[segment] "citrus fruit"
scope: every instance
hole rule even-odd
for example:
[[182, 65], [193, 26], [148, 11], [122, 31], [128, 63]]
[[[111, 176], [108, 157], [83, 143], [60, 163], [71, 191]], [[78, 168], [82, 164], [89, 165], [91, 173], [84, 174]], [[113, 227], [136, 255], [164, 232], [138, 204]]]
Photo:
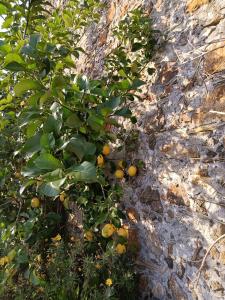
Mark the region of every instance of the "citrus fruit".
[[102, 153], [106, 156], [110, 154], [110, 146], [106, 144], [106, 145], [103, 146], [103, 148]]
[[106, 238], [110, 237], [111, 236], [112, 236], [115, 231], [115, 229], [114, 225], [110, 224], [106, 224], [102, 229], [102, 236]]
[[35, 198], [32, 198], [31, 203], [31, 207], [34, 208], [38, 208], [40, 205], [40, 201], [37, 197], [33, 197]]
[[85, 240], [92, 241], [93, 239], [93, 235], [92, 231], [88, 230], [90, 231], [86, 231], [84, 235], [84, 237], [87, 239]]
[[124, 228], [119, 228], [117, 232], [118, 236], [119, 236], [123, 237], [127, 239], [128, 237], [128, 230]]
[[107, 286], [111, 286], [113, 283], [111, 278], [108, 278], [105, 282], [105, 283]]
[[121, 170], [116, 170], [115, 174], [114, 174], [117, 179], [122, 179], [124, 176], [124, 172]]
[[136, 175], [137, 171], [137, 170], [136, 166], [130, 166], [128, 169], [128, 175], [132, 177], [134, 177]]
[[126, 251], [126, 246], [121, 244], [118, 244], [116, 247], [116, 252], [119, 254], [124, 254]]
[[59, 198], [61, 202], [64, 202], [66, 196], [65, 192], [64, 192], [60, 194]]
[[102, 166], [104, 165], [104, 159], [103, 155], [99, 155], [97, 158], [97, 165], [101, 167]]

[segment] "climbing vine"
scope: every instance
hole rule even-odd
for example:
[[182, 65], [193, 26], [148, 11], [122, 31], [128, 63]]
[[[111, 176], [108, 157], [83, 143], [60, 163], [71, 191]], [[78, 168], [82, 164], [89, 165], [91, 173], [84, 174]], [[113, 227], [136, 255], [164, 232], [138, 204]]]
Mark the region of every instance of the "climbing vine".
[[[125, 176], [136, 176], [137, 168], [133, 165], [126, 171], [123, 162], [115, 162], [111, 160], [113, 142], [119, 137], [114, 133], [122, 130], [120, 118], [128, 118], [131, 122], [136, 123], [128, 104], [134, 100], [144, 83], [141, 79], [141, 72], [154, 53], [155, 38], [149, 18], [139, 9], [128, 15], [115, 31], [121, 45], [107, 57], [105, 71], [102, 77], [96, 80], [90, 79], [76, 71], [76, 62], [84, 51], [79, 44], [86, 27], [100, 18], [99, 13], [103, 7], [98, 1], [68, 1], [64, 7], [55, 8], [50, 1], [30, 0], [0, 1], [0, 15], [4, 19], [0, 36], [1, 89], [0, 94], [0, 211], [1, 215], [0, 266], [0, 299], [136, 299], [136, 276], [133, 265], [135, 254], [135, 247], [129, 247], [129, 231], [123, 223], [126, 217], [119, 204], [122, 194], [122, 190], [119, 183]], [[70, 230], [74, 206], [76, 211], [82, 214], [81, 224], [76, 219], [75, 230]], [[128, 57], [126, 48], [136, 53], [132, 59]], [[114, 178], [108, 174], [114, 172]], [[112, 126], [117, 129], [113, 133]]]

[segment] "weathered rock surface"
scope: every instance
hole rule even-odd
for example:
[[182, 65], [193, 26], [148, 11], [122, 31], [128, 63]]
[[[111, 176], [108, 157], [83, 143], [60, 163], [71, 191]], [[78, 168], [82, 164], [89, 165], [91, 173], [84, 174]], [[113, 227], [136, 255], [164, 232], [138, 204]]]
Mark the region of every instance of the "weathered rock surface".
[[137, 265], [143, 278], [140, 283], [143, 299], [178, 300], [187, 300], [198, 299], [204, 300], [225, 299], [225, 275], [224, 271], [225, 257], [225, 246], [224, 241], [217, 244], [211, 251], [201, 275], [198, 287], [193, 289], [192, 284], [206, 250], [217, 237], [224, 233], [225, 215], [225, 100], [225, 0], [151, 0], [107, 0], [108, 8], [104, 11], [100, 24], [91, 26], [84, 37], [82, 43], [89, 55], [83, 57], [79, 67], [86, 73], [96, 78], [102, 72], [104, 58], [117, 44], [112, 35], [112, 29], [127, 12], [140, 5], [146, 9], [153, 21], [153, 26], [167, 36], [167, 43], [158, 51], [154, 58], [156, 72], [155, 77], [143, 76], [147, 82], [140, 100], [133, 102], [133, 110], [139, 122], [135, 125], [127, 124], [127, 130], [138, 130], [139, 135], [134, 158], [144, 160], [145, 168], [139, 172], [138, 177], [125, 185], [124, 203], [127, 208], [127, 215], [133, 225], [137, 227], [139, 236], [140, 251], [139, 256], [140, 261]]

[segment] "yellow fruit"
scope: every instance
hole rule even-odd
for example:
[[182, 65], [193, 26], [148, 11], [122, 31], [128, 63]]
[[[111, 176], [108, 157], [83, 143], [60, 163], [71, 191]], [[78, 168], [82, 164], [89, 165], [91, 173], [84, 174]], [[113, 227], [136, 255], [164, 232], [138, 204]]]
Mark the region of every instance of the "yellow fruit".
[[121, 170], [116, 170], [115, 174], [114, 174], [117, 179], [122, 179], [124, 176], [124, 172]]
[[130, 166], [128, 169], [128, 175], [132, 177], [136, 175], [137, 171], [137, 168], [134, 166]]
[[59, 198], [61, 202], [64, 202], [66, 196], [65, 192], [64, 192], [60, 194]]
[[101, 269], [101, 265], [97, 263], [96, 266], [95, 264], [96, 269], [100, 270]]
[[108, 145], [104, 145], [103, 148], [102, 153], [106, 156], [110, 154], [110, 146]]
[[105, 283], [107, 286], [111, 286], [113, 283], [111, 278], [108, 278]]
[[119, 228], [117, 232], [118, 236], [121, 236], [127, 239], [128, 237], [128, 230], [124, 228]]
[[112, 236], [115, 231], [115, 229], [114, 225], [110, 224], [106, 224], [102, 229], [102, 236], [106, 238], [110, 237], [111, 236]]
[[93, 239], [93, 235], [92, 231], [88, 230], [90, 231], [86, 231], [84, 235], [84, 237], [87, 239], [85, 240], [92, 241]]
[[15, 177], [15, 178], [19, 179], [21, 176], [20, 172], [16, 172], [14, 173]]
[[119, 163], [117, 164], [119, 168], [124, 169], [124, 162], [125, 161], [121, 160], [117, 162]]
[[116, 247], [116, 252], [121, 255], [122, 253], [123, 255], [126, 251], [126, 246], [121, 244], [118, 244]]
[[32, 198], [31, 202], [31, 206], [32, 208], [36, 208], [40, 207], [40, 201], [37, 197], [33, 197], [35, 198]]
[[0, 266], [4, 266], [5, 264], [9, 263], [9, 259], [8, 256], [3, 256], [5, 257], [1, 257], [0, 260]]
[[54, 242], [57, 242], [61, 240], [61, 236], [62, 235], [58, 234], [54, 237], [50, 239]]
[[97, 158], [97, 165], [100, 166], [100, 167], [104, 165], [104, 157], [101, 155], [100, 154]]

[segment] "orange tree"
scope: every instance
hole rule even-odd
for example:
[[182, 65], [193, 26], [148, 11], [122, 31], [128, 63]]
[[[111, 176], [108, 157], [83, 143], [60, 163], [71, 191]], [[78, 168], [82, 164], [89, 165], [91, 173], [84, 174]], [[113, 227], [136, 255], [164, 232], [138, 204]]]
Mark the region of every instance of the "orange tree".
[[[95, 1], [68, 1], [66, 7], [54, 8], [49, 1], [33, 0], [9, 0], [0, 2], [0, 12], [3, 22], [0, 37], [1, 88], [0, 93], [0, 211], [1, 215], [0, 266], [0, 299], [122, 299], [135, 298], [135, 274], [132, 264], [132, 253], [126, 254], [127, 238], [126, 229], [121, 229], [124, 216], [118, 204], [122, 194], [120, 186], [110, 181], [104, 172], [103, 164], [105, 159], [101, 157], [104, 145], [114, 141], [116, 136], [107, 130], [108, 125], [120, 127], [118, 117], [130, 118], [131, 122], [136, 122], [129, 108], [129, 101], [134, 101], [135, 93], [143, 83], [140, 79], [140, 71], [152, 55], [155, 41], [153, 36], [149, 19], [138, 9], [126, 18], [122, 27], [117, 29], [116, 34], [121, 42], [120, 46], [108, 58], [106, 70], [103, 77], [96, 80], [92, 80], [76, 72], [76, 61], [83, 50], [78, 45], [87, 25], [98, 20], [102, 5]], [[67, 226], [72, 202], [78, 208], [83, 210], [82, 231], [71, 233]], [[126, 47], [138, 53], [133, 61], [126, 56]], [[144, 38], [146, 32], [150, 33]]]

